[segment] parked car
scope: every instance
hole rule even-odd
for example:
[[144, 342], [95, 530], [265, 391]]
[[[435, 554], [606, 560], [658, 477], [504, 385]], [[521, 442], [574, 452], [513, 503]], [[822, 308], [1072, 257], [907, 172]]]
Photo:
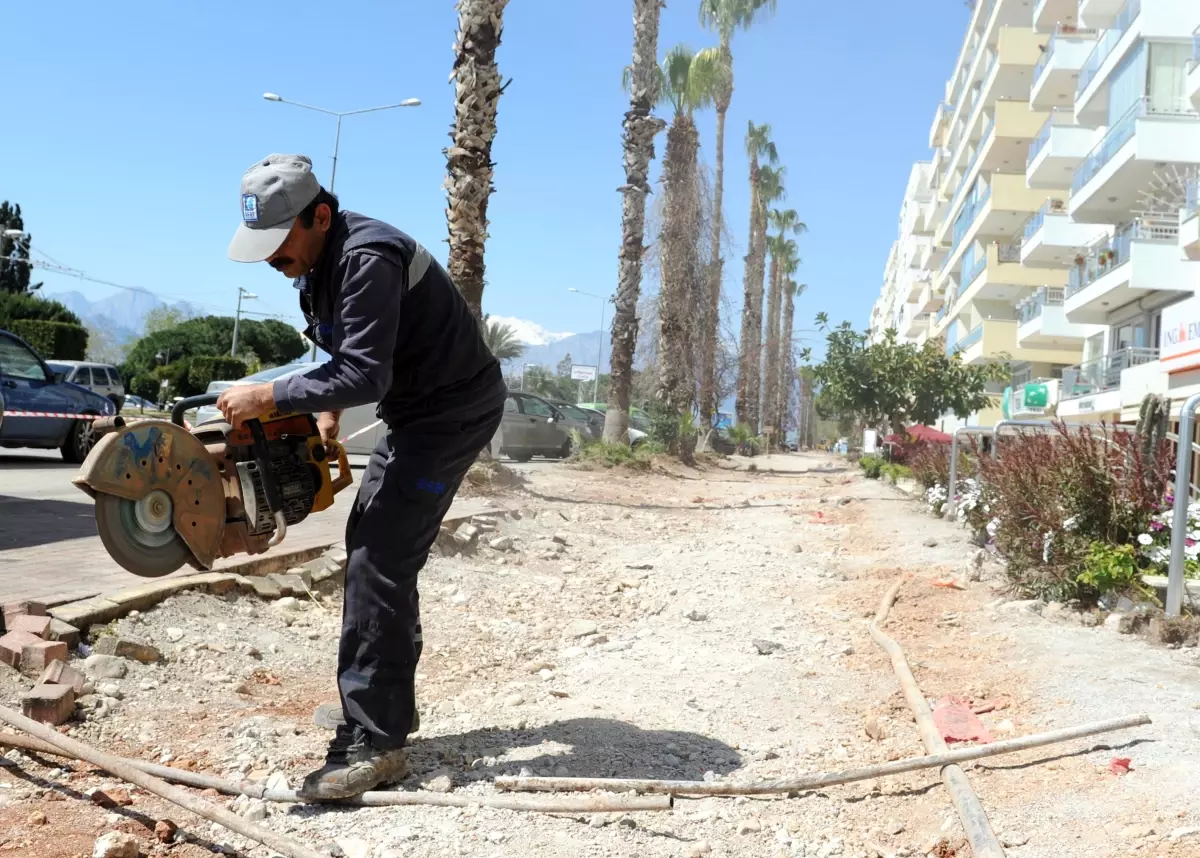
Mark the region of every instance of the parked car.
[[230, 387], [236, 385], [237, 381], [221, 380], [215, 380], [210, 382], [206, 389], [205, 393], [219, 393]]
[[[95, 417], [113, 415], [118, 411], [112, 400], [80, 385], [58, 379], [55, 373], [25, 341], [11, 333], [0, 330], [0, 390], [3, 394], [5, 416], [0, 425], [0, 448], [22, 448], [59, 449], [67, 463], [80, 464], [94, 445], [93, 421]], [[48, 416], [29, 416], [30, 412]]]
[[56, 380], [69, 382], [86, 388], [111, 400], [119, 411], [123, 406], [126, 395], [124, 384], [116, 367], [106, 364], [67, 360], [52, 360], [46, 362], [55, 374]]
[[598, 426], [584, 410], [573, 404], [558, 400], [548, 400], [552, 406], [562, 414], [563, 420], [568, 432], [577, 431], [584, 441], [596, 440], [601, 437], [603, 428], [603, 416], [597, 412], [591, 412], [600, 418]]
[[[630, 446], [636, 448], [649, 437], [650, 425], [648, 417], [638, 407], [631, 407], [627, 432]], [[607, 409], [607, 403], [585, 403], [577, 406], [582, 409], [596, 412], [603, 417]], [[603, 419], [601, 425], [601, 435], [603, 431]]]
[[576, 406], [581, 411], [586, 415], [594, 433], [593, 437], [596, 439], [602, 438], [605, 419], [604, 413], [598, 410]]
[[565, 458], [570, 455], [572, 442], [565, 416], [548, 401], [531, 394], [510, 391], [506, 399], [500, 428], [492, 444], [493, 451], [509, 456], [519, 462], [527, 462], [535, 455], [557, 458]]
[[132, 394], [126, 395], [122, 408], [124, 409], [142, 411], [147, 408], [153, 410], [157, 408], [157, 404]]
[[[340, 426], [341, 437], [347, 439], [344, 443], [347, 452], [352, 454], [369, 455], [374, 449], [382, 434], [387, 431], [382, 421], [377, 418], [374, 405], [363, 405], [343, 411]], [[212, 390], [213, 383], [232, 386], [270, 382], [291, 375], [306, 372], [323, 364], [319, 362], [302, 362], [266, 369], [233, 382], [211, 382], [209, 392], [220, 392]], [[206, 406], [196, 410], [192, 419], [195, 425], [223, 418], [215, 406]]]

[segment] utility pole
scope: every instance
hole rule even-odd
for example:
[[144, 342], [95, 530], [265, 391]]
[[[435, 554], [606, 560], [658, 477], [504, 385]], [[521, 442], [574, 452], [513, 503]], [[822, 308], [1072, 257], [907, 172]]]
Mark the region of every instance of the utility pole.
[[251, 300], [259, 297], [255, 294], [251, 293], [239, 286], [238, 289], [238, 301], [232, 340], [231, 357], [236, 357], [237, 353], [242, 300], [245, 299]]

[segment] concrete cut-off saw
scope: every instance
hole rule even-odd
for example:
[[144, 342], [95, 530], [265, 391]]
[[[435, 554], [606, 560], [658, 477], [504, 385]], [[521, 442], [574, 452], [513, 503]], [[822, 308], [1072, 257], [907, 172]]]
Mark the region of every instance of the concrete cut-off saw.
[[[173, 408], [171, 420], [149, 419], [128, 423], [120, 416], [97, 420], [94, 428], [99, 439], [72, 482], [95, 499], [95, 513], [100, 538], [112, 558], [125, 569], [144, 578], [168, 575], [186, 565], [208, 570], [218, 558], [239, 554], [259, 554], [282, 541], [289, 527], [333, 505], [335, 495], [354, 481], [343, 446], [321, 441], [313, 414], [272, 411], [236, 429], [219, 418], [188, 429], [183, 418], [187, 410], [216, 403], [217, 395], [208, 394], [180, 400]], [[337, 474], [331, 472], [329, 456], [336, 456]]]

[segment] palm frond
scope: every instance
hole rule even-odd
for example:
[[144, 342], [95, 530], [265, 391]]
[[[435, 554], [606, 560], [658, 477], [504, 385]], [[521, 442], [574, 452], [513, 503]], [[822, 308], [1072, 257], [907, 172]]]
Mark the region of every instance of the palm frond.
[[485, 316], [483, 322], [485, 342], [491, 352], [498, 360], [503, 361], [519, 357], [524, 353], [525, 345], [520, 342], [514, 329], [503, 323], [491, 321], [489, 316]]
[[731, 39], [734, 32], [739, 29], [747, 29], [753, 22], [756, 15], [764, 9], [770, 14], [774, 13], [777, 7], [777, 0], [701, 0], [699, 11], [699, 18], [702, 25], [719, 33], [723, 42], [728, 43]]

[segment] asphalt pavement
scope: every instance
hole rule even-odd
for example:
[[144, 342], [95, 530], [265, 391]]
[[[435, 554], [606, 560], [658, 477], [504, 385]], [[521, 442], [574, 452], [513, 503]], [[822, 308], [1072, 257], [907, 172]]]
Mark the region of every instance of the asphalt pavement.
[[[21, 450], [0, 450], [0, 604], [21, 599], [65, 597], [80, 598], [146, 582], [125, 571], [109, 558], [96, 532], [93, 500], [71, 483], [79, 467], [64, 463], [58, 451]], [[334, 508], [290, 528], [286, 539], [278, 550], [299, 549], [339, 541], [344, 531], [346, 516], [355, 488], [344, 491]], [[555, 465], [556, 461], [536, 459], [526, 464], [504, 461], [519, 472], [530, 473]], [[367, 462], [366, 456], [350, 456], [357, 483]], [[188, 568], [177, 574], [194, 572]]]

